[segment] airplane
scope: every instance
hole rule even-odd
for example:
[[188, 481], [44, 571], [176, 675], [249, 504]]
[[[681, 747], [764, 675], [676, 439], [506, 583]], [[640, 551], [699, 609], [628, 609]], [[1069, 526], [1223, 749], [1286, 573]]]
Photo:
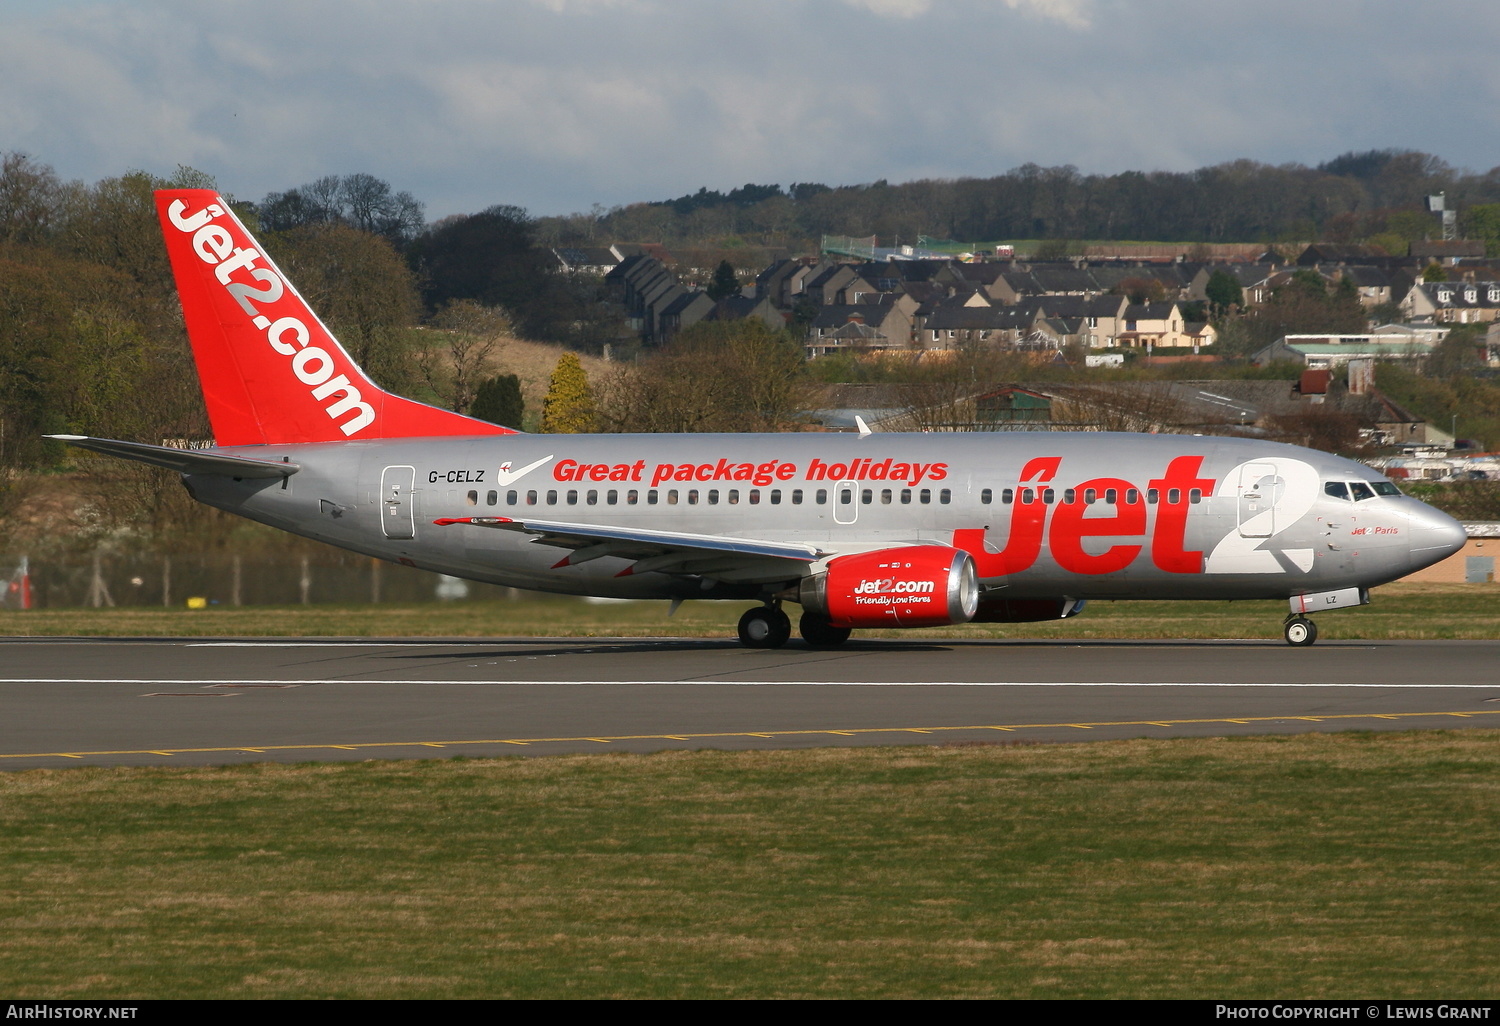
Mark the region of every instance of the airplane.
[[1464, 546], [1464, 526], [1358, 463], [1315, 450], [1244, 438], [1128, 433], [900, 433], [854, 432], [733, 435], [526, 434], [389, 394], [366, 376], [215, 191], [165, 190], [155, 198], [214, 437], [212, 448], [184, 449], [76, 435], [48, 436], [94, 451], [175, 470], [195, 500], [280, 529], [381, 559], [467, 579], [544, 592], [615, 598], [754, 601], [737, 626], [739, 641], [750, 648], [779, 648], [792, 634], [785, 604], [800, 604], [799, 634], [812, 647], [836, 646], [855, 629], [1030, 622], [1074, 617], [1093, 599], [1281, 599], [1290, 604], [1282, 629], [1288, 644], [1312, 645], [1318, 633], [1310, 614], [1366, 604], [1370, 589], [1437, 562]]

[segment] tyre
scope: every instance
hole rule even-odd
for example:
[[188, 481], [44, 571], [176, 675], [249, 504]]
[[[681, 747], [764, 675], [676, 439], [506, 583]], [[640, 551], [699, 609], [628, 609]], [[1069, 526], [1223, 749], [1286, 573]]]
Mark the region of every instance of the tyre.
[[804, 640], [813, 647], [832, 647], [840, 645], [847, 641], [851, 633], [850, 628], [833, 627], [826, 617], [815, 613], [804, 613], [799, 622], [799, 632]]
[[791, 629], [789, 618], [781, 610], [770, 607], [757, 607], [749, 610], [741, 617], [738, 626], [738, 636], [742, 645], [751, 648], [778, 648], [785, 644], [790, 637]]
[[1301, 617], [1297, 617], [1287, 622], [1284, 627], [1284, 633], [1287, 643], [1296, 646], [1306, 646], [1311, 645], [1316, 641], [1318, 634], [1316, 626], [1313, 621]]

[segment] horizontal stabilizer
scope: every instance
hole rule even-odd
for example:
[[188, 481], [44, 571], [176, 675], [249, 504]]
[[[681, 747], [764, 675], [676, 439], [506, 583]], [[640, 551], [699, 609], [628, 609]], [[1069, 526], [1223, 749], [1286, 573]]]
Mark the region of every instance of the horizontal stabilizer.
[[277, 462], [233, 455], [207, 450], [192, 450], [123, 441], [72, 435], [49, 435], [45, 437], [107, 455], [141, 462], [186, 474], [214, 474], [238, 478], [261, 479], [286, 478], [297, 472], [301, 466], [288, 462]]

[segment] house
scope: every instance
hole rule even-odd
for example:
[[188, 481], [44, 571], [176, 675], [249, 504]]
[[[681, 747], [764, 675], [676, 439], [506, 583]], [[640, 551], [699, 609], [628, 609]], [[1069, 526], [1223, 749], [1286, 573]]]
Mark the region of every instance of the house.
[[809, 358], [827, 355], [852, 348], [907, 348], [912, 340], [912, 316], [918, 304], [906, 295], [886, 293], [871, 301], [854, 304], [823, 306], [809, 324], [804, 344]]
[[1400, 302], [1404, 316], [1411, 321], [1429, 321], [1435, 323], [1486, 323], [1495, 321], [1500, 315], [1500, 281], [1465, 281], [1461, 282], [1415, 282]]
[[559, 247], [551, 250], [561, 272], [565, 274], [584, 274], [604, 276], [623, 261], [612, 249], [599, 247]]
[[1296, 361], [1311, 369], [1335, 368], [1359, 359], [1390, 360], [1425, 358], [1448, 333], [1448, 329], [1408, 325], [1384, 325], [1369, 334], [1290, 334], [1251, 355], [1250, 361], [1258, 366], [1280, 361]]
[[1158, 348], [1191, 348], [1194, 344], [1193, 338], [1185, 333], [1186, 324], [1177, 302], [1168, 302], [1129, 305], [1123, 314], [1124, 328], [1116, 337], [1116, 345], [1123, 348], [1139, 348], [1151, 350]]

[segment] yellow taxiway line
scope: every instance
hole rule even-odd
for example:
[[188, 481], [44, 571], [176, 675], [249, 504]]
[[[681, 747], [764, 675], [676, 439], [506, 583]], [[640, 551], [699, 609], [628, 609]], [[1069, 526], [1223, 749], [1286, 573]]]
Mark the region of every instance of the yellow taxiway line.
[[197, 748], [17, 753], [0, 753], [0, 759], [66, 758], [71, 759], [106, 756], [215, 754], [329, 750], [352, 751], [391, 748], [435, 748], [494, 745], [527, 745], [553, 743], [656, 741], [702, 741], [744, 738], [767, 739], [801, 737], [849, 737], [882, 734], [919, 733], [929, 734], [992, 730], [1005, 732], [1066, 728], [1087, 730], [1104, 727], [1168, 727], [1223, 723], [1239, 725], [1294, 721], [1323, 723], [1376, 719], [1384, 721], [1449, 717], [1462, 719], [1500, 715], [1500, 709], [1430, 712], [1336, 714], [1319, 716], [1281, 716], [1159, 720], [1040, 723], [828, 729], [802, 729], [748, 732], [683, 733], [606, 736], [546, 737], [423, 741], [402, 741], [209, 747]]

